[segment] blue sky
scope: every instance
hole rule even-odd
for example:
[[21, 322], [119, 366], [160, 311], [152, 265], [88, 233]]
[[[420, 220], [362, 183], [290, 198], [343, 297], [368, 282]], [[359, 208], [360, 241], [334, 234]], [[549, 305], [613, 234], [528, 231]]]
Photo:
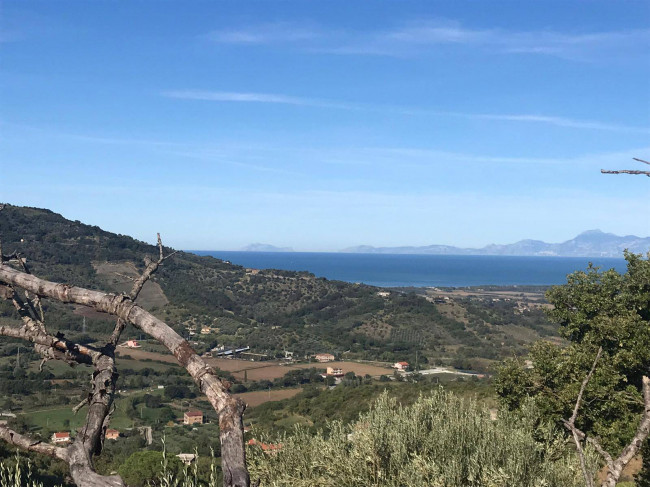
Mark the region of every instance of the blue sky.
[[37, 2], [4, 0], [0, 5], [0, 201], [48, 208], [72, 218], [151, 242], [159, 230], [167, 244], [184, 249], [237, 249], [256, 241], [303, 250], [334, 250], [362, 243], [380, 246], [442, 244], [477, 246], [534, 238], [557, 243], [593, 227], [619, 234], [650, 235], [650, 180], [645, 177], [600, 175], [600, 168], [644, 169], [632, 157], [650, 158], [650, 2], [540, 1], [495, 2], [427, 1], [102, 2]]

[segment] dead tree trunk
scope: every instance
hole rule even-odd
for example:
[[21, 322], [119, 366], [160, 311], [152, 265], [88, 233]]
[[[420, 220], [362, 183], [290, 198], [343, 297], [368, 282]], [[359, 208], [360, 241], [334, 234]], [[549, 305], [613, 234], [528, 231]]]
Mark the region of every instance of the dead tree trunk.
[[[245, 407], [244, 403], [227, 392], [231, 384], [218, 378], [214, 370], [204, 362], [185, 340], [166, 324], [136, 304], [135, 300], [143, 286], [164, 260], [162, 243], [158, 237], [160, 255], [157, 261], [147, 261], [147, 266], [129, 294], [111, 294], [44, 280], [30, 274], [20, 255], [0, 256], [0, 297], [12, 300], [23, 321], [23, 327], [0, 327], [0, 335], [24, 339], [32, 342], [45, 359], [59, 359], [71, 363], [82, 363], [94, 366], [92, 393], [78, 407], [89, 406], [85, 424], [71, 445], [64, 448], [34, 440], [15, 432], [4, 426], [0, 426], [0, 438], [18, 447], [60, 459], [68, 463], [72, 477], [79, 487], [124, 487], [124, 481], [118, 476], [101, 476], [93, 469], [92, 456], [99, 453], [110, 416], [117, 376], [114, 351], [125, 324], [130, 324], [146, 333], [165, 346], [188, 372], [208, 399], [219, 417], [223, 478], [223, 487], [249, 487], [250, 481], [246, 465], [242, 417]], [[60, 302], [82, 305], [118, 318], [115, 329], [107, 344], [101, 349], [72, 343], [61, 336], [48, 335], [40, 306], [40, 298], [49, 298]], [[8, 261], [17, 262], [21, 269], [17, 270], [4, 263]], [[27, 297], [24, 301], [18, 293], [21, 288]]]

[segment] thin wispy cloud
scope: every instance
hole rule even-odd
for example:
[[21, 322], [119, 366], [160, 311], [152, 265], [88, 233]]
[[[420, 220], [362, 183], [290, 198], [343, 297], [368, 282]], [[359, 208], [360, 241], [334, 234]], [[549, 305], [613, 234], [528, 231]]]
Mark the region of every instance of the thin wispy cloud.
[[594, 61], [612, 57], [642, 55], [650, 43], [650, 30], [644, 29], [611, 32], [571, 33], [548, 30], [538, 31], [516, 31], [501, 29], [484, 29], [467, 27], [455, 22], [430, 21], [416, 23], [397, 29], [372, 34], [348, 45], [334, 47], [330, 52], [342, 54], [359, 54], [397, 56], [427, 55], [447, 48], [469, 48], [487, 53], [544, 55], [583, 61]]
[[171, 91], [162, 91], [162, 96], [179, 99], [218, 102], [237, 102], [250, 103], [279, 104], [327, 108], [356, 109], [362, 108], [359, 105], [319, 99], [290, 96], [278, 94], [240, 92], [212, 91], [188, 90], [173, 90]]
[[453, 20], [440, 19], [405, 23], [401, 26], [380, 30], [354, 31], [335, 30], [293, 23], [280, 23], [245, 26], [235, 29], [216, 30], [206, 36], [211, 42], [226, 44], [254, 45], [293, 44], [297, 48], [312, 52], [355, 55], [409, 56], [430, 54], [440, 49], [465, 47], [494, 53], [544, 55], [589, 61], [612, 57], [642, 55], [650, 43], [650, 29], [633, 29], [621, 31], [583, 32], [566, 32], [551, 30], [520, 31], [497, 28], [470, 27]]
[[630, 132], [645, 133], [650, 133], [650, 128], [636, 127], [624, 125], [605, 123], [597, 121], [581, 120], [564, 117], [529, 114], [471, 114], [457, 113], [453, 115], [475, 119], [497, 120], [518, 122], [547, 124], [562, 127], [600, 130]]
[[639, 133], [650, 133], [650, 128], [638, 127], [587, 120], [574, 119], [567, 117], [536, 114], [507, 114], [469, 113], [442, 111], [407, 107], [357, 104], [332, 100], [264, 93], [189, 90], [171, 90], [161, 92], [162, 96], [175, 99], [217, 102], [231, 102], [273, 104], [279, 104], [299, 106], [350, 110], [373, 111], [407, 115], [418, 115], [443, 117], [447, 116], [464, 118], [476, 120], [494, 120], [508, 122], [534, 123], [569, 128], [628, 132]]
[[350, 163], [372, 164], [378, 161], [388, 163], [398, 161], [417, 166], [423, 166], [435, 161], [473, 164], [538, 165], [559, 165], [569, 167], [581, 166], [596, 167], [619, 164], [623, 161], [629, 161], [640, 154], [644, 154], [650, 152], [650, 147], [643, 147], [622, 151], [594, 153], [588, 153], [575, 156], [559, 157], [517, 157], [502, 155], [487, 155], [422, 148], [396, 147], [367, 147], [339, 151], [339, 163], [346, 159]]
[[214, 43], [251, 45], [302, 42], [319, 38], [323, 35], [318, 29], [312, 26], [286, 22], [277, 22], [273, 23], [262, 24], [251, 27], [245, 27], [234, 29], [225, 29], [215, 30], [207, 34], [205, 38]]

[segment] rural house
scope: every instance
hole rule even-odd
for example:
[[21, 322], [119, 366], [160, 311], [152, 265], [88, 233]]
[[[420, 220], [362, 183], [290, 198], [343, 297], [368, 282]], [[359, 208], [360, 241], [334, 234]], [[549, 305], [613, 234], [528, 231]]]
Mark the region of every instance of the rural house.
[[394, 368], [399, 371], [406, 371], [409, 367], [409, 366], [408, 362], [401, 361], [403, 362], [398, 362], [393, 365], [393, 369]]
[[183, 421], [185, 425], [197, 424], [202, 424], [203, 422], [203, 413], [200, 411], [195, 410], [193, 411], [189, 411], [184, 413], [184, 417]]
[[120, 434], [118, 430], [112, 429], [107, 429], [106, 431], [105, 438], [108, 439], [112, 440], [116, 440], [118, 439]]
[[339, 377], [343, 377], [343, 372], [341, 368], [329, 367], [327, 367], [326, 371], [326, 375], [329, 376]]
[[52, 438], [53, 443], [62, 443], [69, 442], [71, 438], [70, 437], [70, 433], [68, 432], [57, 432], [53, 433]]

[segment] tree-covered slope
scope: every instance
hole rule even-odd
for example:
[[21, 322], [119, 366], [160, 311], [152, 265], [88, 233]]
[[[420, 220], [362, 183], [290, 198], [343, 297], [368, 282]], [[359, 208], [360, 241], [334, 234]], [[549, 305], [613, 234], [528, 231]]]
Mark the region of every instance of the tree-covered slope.
[[[201, 338], [206, 347], [218, 344], [251, 346], [256, 352], [273, 353], [288, 350], [303, 354], [325, 351], [347, 353], [346, 357], [413, 360], [417, 350], [421, 361], [453, 361], [459, 354], [466, 358], [479, 357], [494, 359], [522, 351], [523, 342], [508, 335], [496, 325], [486, 321], [476, 312], [469, 312], [470, 320], [458, 319], [440, 312], [434, 303], [414, 294], [391, 292], [389, 296], [378, 295], [379, 288], [317, 278], [310, 273], [275, 270], [254, 271], [210, 257], [179, 252], [161, 267], [154, 279], [169, 302], [163, 306], [154, 307], [153, 311], [181, 331], [189, 323], [212, 326], [214, 333]], [[33, 273], [49, 279], [88, 287], [119, 291], [124, 289], [125, 278], [119, 273], [102, 270], [102, 262], [123, 263], [142, 269], [144, 256], [157, 254], [156, 247], [127, 236], [106, 232], [98, 227], [67, 219], [49, 210], [5, 205], [0, 214], [0, 236], [5, 254], [18, 251], [25, 257]], [[88, 326], [91, 334], [102, 328]]]

